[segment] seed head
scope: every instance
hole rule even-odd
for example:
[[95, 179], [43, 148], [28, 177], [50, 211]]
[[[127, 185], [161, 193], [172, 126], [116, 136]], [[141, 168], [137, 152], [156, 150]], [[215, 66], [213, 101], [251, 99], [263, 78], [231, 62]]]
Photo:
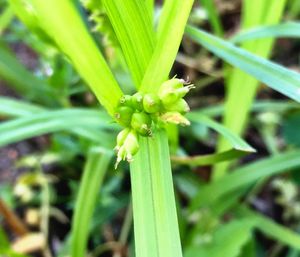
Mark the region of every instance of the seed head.
[[121, 125], [125, 127], [128, 127], [130, 124], [132, 115], [134, 111], [131, 107], [125, 106], [119, 106], [116, 110], [115, 114], [115, 118], [117, 122]]
[[160, 111], [161, 105], [159, 97], [157, 95], [150, 93], [148, 94], [146, 94], [143, 99], [143, 107], [145, 111], [145, 112], [150, 113], [155, 113]]
[[145, 113], [146, 112], [137, 112], [132, 115], [131, 126], [131, 127], [141, 135], [144, 136], [149, 136], [151, 133], [151, 125], [152, 121], [150, 115]]
[[189, 120], [184, 117], [181, 113], [177, 112], [167, 112], [160, 116], [160, 118], [163, 122], [176, 124], [177, 125], [187, 126], [191, 124], [190, 123]]

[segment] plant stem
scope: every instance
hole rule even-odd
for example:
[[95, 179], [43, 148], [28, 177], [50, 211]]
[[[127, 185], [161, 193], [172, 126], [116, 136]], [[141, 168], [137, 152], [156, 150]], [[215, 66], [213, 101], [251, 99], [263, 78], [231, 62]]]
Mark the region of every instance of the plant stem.
[[132, 194], [134, 221], [135, 244], [137, 257], [181, 257], [182, 253], [178, 225], [171, 169], [168, 142], [167, 133], [163, 130], [157, 130], [152, 138], [140, 138], [140, 149], [130, 167], [131, 173]]
[[18, 235], [18, 236], [22, 236], [28, 233], [28, 229], [27, 228], [16, 214], [8, 207], [4, 201], [0, 198], [0, 216], [4, 216], [3, 217], [7, 223], [14, 233]]

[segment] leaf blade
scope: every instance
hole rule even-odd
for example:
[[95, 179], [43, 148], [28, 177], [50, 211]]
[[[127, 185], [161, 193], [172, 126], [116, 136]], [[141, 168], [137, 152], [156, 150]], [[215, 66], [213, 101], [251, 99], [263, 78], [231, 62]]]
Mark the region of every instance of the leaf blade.
[[159, 87], [163, 81], [167, 79], [170, 71], [175, 60], [177, 53], [184, 31], [185, 26], [194, 1], [192, 0], [176, 0], [172, 1], [165, 1], [158, 27], [157, 34], [157, 40], [153, 54], [148, 67], [144, 76], [142, 82], [141, 86], [139, 90], [144, 93], [152, 92], [156, 93]]
[[154, 41], [155, 37], [153, 27], [145, 1], [130, 0], [126, 1], [120, 0], [113, 1], [109, 0], [101, 0], [106, 10], [120, 44], [137, 89], [139, 87], [152, 55], [154, 47]]
[[130, 164], [130, 168], [132, 188], [132, 193], [134, 216], [134, 228], [135, 238], [136, 256], [151, 257], [161, 257], [165, 256], [180, 257], [182, 256], [178, 225], [175, 202], [168, 146], [167, 137], [166, 133], [162, 131], [156, 131], [154, 138], [141, 138], [140, 143], [141, 147], [134, 161]]
[[300, 75], [297, 73], [265, 59], [254, 55], [247, 51], [237, 47], [232, 44], [211, 35], [205, 32], [192, 27], [188, 26], [186, 31], [190, 37], [232, 65], [237, 66], [242, 70], [248, 73], [275, 90], [291, 98], [300, 103]]
[[[35, 12], [40, 25], [55, 42], [59, 47], [71, 60], [75, 67], [91, 88], [100, 102], [108, 111], [112, 116], [120, 98], [122, 96], [122, 92], [117, 83], [105, 60], [91, 36], [87, 30], [76, 7], [74, 2], [70, 0], [62, 1], [57, 0], [47, 1], [31, 0], [30, 2], [32, 7]], [[50, 12], [49, 10], [54, 10]]]
[[112, 158], [112, 152], [98, 147], [99, 148], [92, 148], [88, 155], [86, 164], [83, 173], [80, 184], [79, 192], [77, 198], [75, 208], [75, 212], [72, 220], [71, 241], [71, 256], [76, 257], [80, 257], [85, 256], [86, 252], [86, 248], [89, 231], [89, 226], [95, 206], [99, 190], [101, 187], [105, 174], [106, 173]]

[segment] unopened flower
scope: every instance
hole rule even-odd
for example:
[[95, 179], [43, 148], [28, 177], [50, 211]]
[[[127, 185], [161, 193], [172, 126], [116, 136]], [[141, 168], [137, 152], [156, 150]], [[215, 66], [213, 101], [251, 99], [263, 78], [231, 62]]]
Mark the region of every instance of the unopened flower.
[[178, 100], [174, 103], [173, 104], [168, 106], [167, 109], [169, 111], [173, 111], [182, 113], [186, 113], [190, 111], [190, 108], [187, 102], [183, 99], [180, 99]]
[[186, 85], [187, 83], [183, 79], [173, 78], [163, 83], [160, 87], [158, 93], [158, 95], [162, 102], [165, 108], [166, 108], [170, 105], [172, 105], [180, 99], [184, 97], [190, 90], [190, 89], [194, 88], [194, 85]]
[[138, 137], [137, 133], [133, 130], [130, 130], [130, 131], [126, 136], [124, 141], [123, 144], [118, 147], [116, 147], [117, 151], [117, 159], [115, 165], [115, 169], [116, 169], [118, 165], [122, 160], [126, 160], [130, 163], [133, 159], [133, 157], [137, 152], [139, 148]]
[[161, 120], [166, 123], [173, 123], [173, 124], [186, 126], [190, 125], [190, 124], [189, 120], [184, 117], [181, 113], [177, 112], [167, 112], [160, 116], [160, 118]]
[[137, 112], [132, 115], [131, 126], [131, 127], [141, 135], [144, 136], [149, 136], [152, 134], [151, 130], [151, 126], [152, 120], [150, 116], [144, 112]]
[[148, 93], [150, 94], [146, 94], [143, 99], [143, 107], [145, 111], [145, 112], [150, 113], [156, 113], [160, 111], [161, 105], [160, 100], [158, 96], [152, 93]]
[[116, 111], [115, 114], [115, 118], [117, 122], [121, 125], [125, 127], [128, 127], [130, 124], [132, 115], [134, 111], [131, 107], [125, 106], [119, 106]]
[[132, 96], [131, 107], [136, 110], [138, 111], [142, 111], [143, 109], [143, 96], [142, 94], [138, 92], [139, 93], [136, 93]]

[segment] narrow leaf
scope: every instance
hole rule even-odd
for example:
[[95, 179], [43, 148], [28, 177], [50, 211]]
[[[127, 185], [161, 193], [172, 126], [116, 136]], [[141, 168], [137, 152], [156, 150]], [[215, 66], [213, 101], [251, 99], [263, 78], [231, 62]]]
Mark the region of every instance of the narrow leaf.
[[[112, 129], [114, 126], [108, 123], [112, 120], [105, 113], [97, 111], [80, 109], [72, 109], [70, 110], [46, 111], [32, 115], [27, 115], [23, 117], [0, 124], [0, 146], [2, 146], [20, 141], [26, 139], [48, 133], [52, 133], [60, 131], [66, 131], [80, 135], [92, 140], [111, 147], [113, 141], [111, 137], [113, 137], [113, 133], [100, 129]], [[97, 131], [98, 134], [95, 139], [95, 135]]]
[[14, 99], [7, 97], [0, 97], [0, 116], [11, 117], [19, 117], [33, 114], [45, 110], [45, 109], [37, 105], [36, 105], [22, 101], [18, 99]]
[[136, 256], [141, 257], [165, 257], [167, 256], [178, 257], [182, 256], [174, 194], [168, 144], [167, 136], [164, 131], [155, 131], [155, 138], [140, 138], [140, 149], [130, 167], [134, 216], [134, 227]]
[[[242, 134], [248, 121], [249, 111], [252, 103], [255, 97], [257, 88], [259, 84], [260, 79], [242, 68], [238, 66], [230, 72], [226, 81], [226, 110], [223, 121], [225, 126], [229, 128], [234, 132], [238, 134]], [[263, 1], [259, 0], [244, 0], [242, 7], [241, 26], [243, 29], [247, 29], [263, 25], [270, 25], [277, 24], [281, 19], [287, 0], [278, 0], [274, 2], [273, 0], [267, 0]], [[262, 58], [269, 58], [274, 42], [274, 38], [268, 38], [254, 41], [246, 42], [241, 46], [246, 50]], [[212, 178], [217, 179], [226, 173], [230, 163], [224, 163], [215, 167]], [[218, 151], [222, 151], [227, 149], [228, 145], [221, 137], [218, 143]], [[258, 66], [255, 71], [257, 71], [258, 76], [261, 71], [262, 67]], [[266, 81], [260, 80], [272, 87], [274, 83], [272, 80], [269, 84]], [[282, 85], [283, 87], [283, 91], [288, 90]]]
[[143, 79], [140, 91], [145, 93], [148, 92], [152, 92], [156, 93], [158, 89], [162, 82], [168, 78], [171, 69], [176, 57], [184, 31], [185, 26], [193, 4], [193, 0], [176, 0], [172, 1], [165, 1], [162, 12], [159, 22], [157, 34], [157, 42], [150, 62]]
[[125, 1], [121, 0], [117, 0], [113, 1], [109, 0], [101, 0], [105, 8], [108, 16], [112, 24], [130, 70], [137, 89], [139, 87], [152, 55], [154, 47], [154, 41], [155, 37], [152, 23], [145, 1], [133, 0], [129, 0]]
[[235, 257], [239, 255], [241, 251], [243, 246], [250, 240], [252, 229], [255, 223], [250, 219], [242, 219], [237, 221], [233, 221], [227, 224], [220, 226], [214, 233], [212, 237], [212, 242], [205, 244], [190, 247], [185, 254], [184, 257], [193, 257], [197, 256], [202, 257], [211, 257], [209, 256], [218, 257], [224, 257], [222, 256], [231, 257]]
[[200, 0], [200, 2], [206, 10], [210, 24], [213, 30], [214, 34], [220, 37], [222, 37], [224, 33], [224, 32], [220, 18], [217, 12], [217, 9], [215, 5], [213, 0]]
[[298, 250], [300, 250], [300, 234], [296, 233], [282, 225], [276, 223], [272, 220], [244, 206], [238, 208], [237, 212], [239, 216], [246, 217], [250, 219], [257, 221], [255, 222], [256, 228], [269, 237], [274, 239], [284, 244], [294, 248]]
[[41, 27], [55, 42], [57, 45], [66, 55], [72, 62], [80, 74], [87, 82], [101, 103], [108, 111], [112, 115], [122, 93], [112, 73], [92, 37], [89, 33], [75, 5], [74, 1], [70, 0], [61, 1], [57, 0], [48, 1], [30, 0], [31, 8], [35, 11], [37, 19]]
[[198, 29], [188, 26], [186, 32], [192, 39], [201, 44], [221, 58], [233, 65], [248, 73], [275, 90], [299, 102], [300, 102], [300, 74], [265, 59], [257, 56], [247, 51], [237, 47], [230, 43], [218, 38]]
[[171, 159], [173, 163], [178, 164], [192, 166], [190, 167], [199, 166], [211, 165], [213, 164], [230, 160], [236, 159], [245, 155], [247, 153], [246, 152], [234, 149], [214, 154], [203, 155], [195, 156], [183, 156], [185, 157], [179, 156], [172, 156]]
[[255, 152], [255, 149], [254, 149], [242, 139], [238, 136], [227, 129], [227, 128], [220, 124], [216, 122], [212, 119], [206, 116], [199, 113], [193, 112], [187, 114], [187, 117], [193, 122], [199, 123], [209, 127], [221, 134], [230, 143], [233, 148], [240, 151], [249, 152]]
[[88, 237], [89, 233], [90, 223], [95, 206], [96, 202], [105, 174], [106, 173], [112, 157], [112, 152], [105, 150], [101, 148], [92, 148], [89, 153], [87, 158], [88, 158], [84, 169], [82, 178], [80, 184], [79, 192], [77, 197], [76, 204], [74, 209], [75, 211], [72, 222], [71, 241], [71, 257], [81, 257], [86, 255], [86, 250]]
[[211, 204], [222, 196], [228, 193], [232, 192], [252, 183], [262, 178], [268, 177], [274, 175], [285, 172], [290, 169], [300, 167], [300, 151], [291, 151], [293, 152], [288, 152], [272, 157], [267, 158], [245, 166], [238, 168], [231, 173], [208, 185], [202, 188], [197, 195], [192, 201], [191, 205], [191, 209], [194, 210], [204, 205]]
[[21, 64], [14, 55], [7, 47], [5, 44], [0, 41], [0, 75], [1, 79], [7, 81], [10, 85], [17, 93], [21, 94], [26, 97], [35, 101], [50, 105], [55, 105], [56, 101], [53, 93], [47, 85], [45, 81], [36, 77]]
[[[289, 110], [298, 109], [300, 108], [300, 104], [295, 102], [283, 100], [256, 100], [252, 105], [250, 111], [255, 112], [268, 112], [283, 113], [289, 111]], [[198, 110], [194, 110], [190, 113], [200, 113], [203, 115], [211, 117], [218, 117], [223, 115], [225, 110], [225, 108], [224, 104], [218, 104], [216, 105], [202, 108]]]
[[233, 43], [241, 43], [247, 41], [256, 39], [272, 37], [272, 38], [277, 37], [299, 38], [300, 36], [300, 23], [298, 22], [288, 22], [280, 24], [265, 26], [256, 27], [252, 29], [245, 31], [243, 31], [239, 33], [229, 40]]

